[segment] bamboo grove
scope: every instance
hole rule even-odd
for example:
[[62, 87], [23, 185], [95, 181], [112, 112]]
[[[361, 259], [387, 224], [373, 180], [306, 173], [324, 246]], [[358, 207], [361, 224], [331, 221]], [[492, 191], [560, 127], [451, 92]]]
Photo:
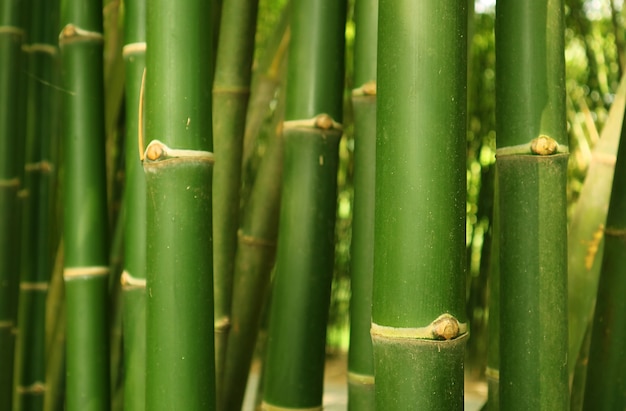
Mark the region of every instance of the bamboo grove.
[[[623, 337], [626, 239], [626, 122], [626, 7], [587, 0], [465, 1], [413, 0], [103, 0], [0, 0], [0, 411], [160, 410], [273, 411], [337, 409], [329, 401], [328, 359], [341, 359], [340, 410], [613, 410], [626, 408]], [[485, 387], [474, 402], [470, 387]]]

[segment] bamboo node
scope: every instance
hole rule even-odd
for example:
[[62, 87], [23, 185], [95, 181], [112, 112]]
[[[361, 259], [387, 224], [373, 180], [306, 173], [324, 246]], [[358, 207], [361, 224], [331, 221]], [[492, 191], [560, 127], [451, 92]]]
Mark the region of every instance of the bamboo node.
[[17, 386], [16, 389], [17, 393], [20, 394], [43, 395], [46, 391], [46, 387], [44, 383], [38, 381], [28, 386]]
[[372, 375], [366, 375], [352, 372], [348, 372], [348, 383], [350, 384], [363, 385], [374, 385], [375, 383], [375, 377]]
[[58, 48], [53, 45], [41, 43], [35, 43], [31, 44], [24, 44], [21, 49], [26, 53], [40, 53], [47, 54], [51, 56], [55, 56], [58, 52]]
[[0, 34], [12, 34], [20, 36], [24, 36], [24, 31], [22, 28], [14, 26], [7, 25], [5, 26], [0, 26]]
[[379, 325], [373, 322], [372, 323], [370, 332], [373, 338], [377, 337], [387, 339], [410, 339], [433, 340], [451, 340], [461, 337], [467, 333], [467, 323], [461, 323], [451, 314], [446, 313], [441, 315], [430, 324], [424, 327], [417, 327], [413, 328], [407, 327], [395, 327]]
[[360, 86], [360, 87], [353, 89], [352, 94], [352, 95], [356, 97], [359, 96], [376, 96], [377, 92], [377, 85], [376, 81], [369, 81]]
[[244, 234], [241, 228], [238, 232], [238, 236], [240, 243], [252, 246], [271, 247], [275, 247], [276, 243], [274, 240], [262, 238]]
[[19, 288], [23, 291], [47, 291], [48, 289], [48, 283], [44, 281], [40, 282], [21, 282]]
[[215, 320], [214, 325], [214, 332], [220, 334], [227, 333], [231, 326], [231, 322], [229, 317], [224, 317], [219, 319]]
[[70, 267], [64, 268], [63, 272], [63, 276], [66, 281], [77, 278], [85, 278], [97, 276], [105, 276], [109, 274], [109, 267], [103, 266], [91, 266], [89, 267]]
[[0, 329], [6, 328], [11, 329], [13, 328], [13, 323], [11, 320], [8, 320], [4, 321], [0, 321]]
[[495, 382], [499, 381], [500, 377], [499, 376], [499, 370], [491, 367], [486, 367], [485, 374], [488, 380], [497, 381]]
[[136, 42], [134, 43], [129, 43], [123, 46], [122, 51], [123, 58], [124, 57], [128, 57], [131, 55], [137, 54], [141, 54], [145, 53], [146, 49], [146, 42]]
[[171, 148], [158, 140], [153, 140], [147, 147], [145, 153], [145, 158], [150, 161], [159, 161], [176, 158], [183, 159], [181, 158], [192, 159], [202, 161], [214, 162], [214, 154], [211, 152], [199, 150], [185, 149], [177, 149]]
[[605, 236], [621, 238], [626, 238], [626, 229], [620, 228], [611, 227], [607, 227], [604, 231]]
[[545, 135], [540, 135], [540, 136], [531, 141], [531, 150], [533, 154], [540, 155], [551, 155], [557, 153], [559, 146], [557, 142], [549, 136]]
[[53, 169], [53, 164], [46, 160], [43, 160], [38, 162], [25, 164], [24, 170], [27, 172], [35, 172], [40, 171], [40, 172], [45, 174], [50, 173]]
[[138, 278], [134, 277], [126, 270], [124, 270], [121, 275], [120, 280], [123, 289], [127, 290], [129, 289], [146, 288], [146, 278]]
[[261, 405], [261, 410], [264, 411], [322, 411], [324, 407], [320, 406], [308, 408], [296, 407], [298, 408], [292, 407], [282, 407], [273, 405], [263, 401]]
[[20, 184], [20, 179], [16, 177], [17, 178], [4, 179], [0, 179], [0, 188], [18, 188]]
[[98, 32], [91, 31], [83, 29], [71, 23], [64, 26], [59, 36], [59, 44], [63, 45], [67, 44], [71, 42], [88, 41], [92, 41], [100, 43], [104, 42], [104, 37], [102, 33]]
[[433, 338], [438, 339], [449, 340], [458, 337], [460, 331], [459, 324], [458, 320], [452, 316], [448, 315], [443, 315], [433, 322], [431, 326]]
[[337, 122], [329, 115], [325, 113], [323, 113], [309, 119], [302, 119], [285, 121], [283, 125], [284, 129], [297, 128], [315, 128], [323, 130], [337, 130], [341, 131], [343, 128], [342, 124]]

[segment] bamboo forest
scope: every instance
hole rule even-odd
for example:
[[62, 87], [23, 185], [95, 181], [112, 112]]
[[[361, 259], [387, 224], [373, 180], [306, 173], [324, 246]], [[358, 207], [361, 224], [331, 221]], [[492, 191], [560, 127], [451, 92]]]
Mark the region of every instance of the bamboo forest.
[[0, 0], [0, 411], [280, 411], [535, 410], [609, 411], [626, 409], [626, 82], [626, 4], [615, 0]]

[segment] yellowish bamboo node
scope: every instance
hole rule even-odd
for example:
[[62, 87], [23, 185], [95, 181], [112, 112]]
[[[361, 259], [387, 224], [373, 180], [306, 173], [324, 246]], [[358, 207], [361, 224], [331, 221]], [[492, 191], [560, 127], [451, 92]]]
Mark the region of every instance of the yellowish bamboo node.
[[35, 395], [42, 395], [46, 392], [46, 387], [44, 383], [42, 382], [36, 382], [28, 386], [17, 386], [16, 389], [17, 393], [22, 395], [26, 394]]
[[144, 54], [146, 51], [146, 42], [136, 42], [134, 43], [129, 43], [123, 46], [122, 53], [123, 57], [127, 57], [131, 55], [138, 54]]
[[622, 238], [626, 238], [626, 229], [621, 229], [610, 227], [606, 227], [604, 231], [605, 235], [606, 236]]
[[213, 88], [212, 92], [214, 93], [212, 94], [234, 94], [245, 95], [250, 94], [250, 88], [248, 87], [230, 87], [218, 86]]
[[53, 164], [46, 160], [41, 160], [43, 161], [33, 163], [29, 163], [25, 164], [25, 168], [24, 168], [26, 172], [40, 172], [45, 174], [50, 173], [53, 169], [54, 168]]
[[150, 161], [160, 161], [175, 158], [183, 159], [183, 158], [203, 161], [214, 162], [214, 154], [211, 152], [199, 150], [183, 149], [177, 149], [171, 148], [158, 140], [152, 140], [146, 149], [144, 158]]
[[441, 315], [430, 324], [424, 327], [411, 328], [405, 327], [396, 327], [384, 326], [372, 323], [370, 332], [373, 337], [377, 337], [397, 339], [413, 339], [436, 340], [449, 340], [457, 338], [467, 333], [467, 323], [461, 323], [453, 316], [447, 313]]
[[128, 271], [124, 270], [121, 275], [120, 279], [123, 289], [127, 290], [129, 289], [146, 288], [146, 278], [137, 278], [132, 276]]
[[238, 230], [238, 235], [240, 242], [244, 244], [253, 246], [272, 247], [276, 247], [276, 242], [269, 240], [253, 236], [243, 234], [242, 230]]
[[359, 96], [375, 96], [377, 93], [377, 85], [376, 81], [370, 81], [352, 90], [352, 95], [356, 97]]
[[499, 376], [499, 371], [500, 370], [489, 367], [486, 367], [485, 374], [488, 379], [495, 381], [499, 381], [500, 377]]
[[229, 317], [222, 317], [214, 322], [214, 329], [216, 333], [223, 333], [227, 332], [230, 328], [231, 326], [231, 322]]
[[21, 282], [20, 285], [20, 290], [25, 291], [47, 291], [49, 286], [50, 285], [46, 282]]
[[24, 31], [23, 29], [19, 27], [6, 25], [7, 26], [0, 26], [0, 34], [14, 34], [18, 35], [23, 36], [25, 32]]
[[16, 177], [17, 178], [5, 179], [0, 179], [0, 188], [15, 188], [19, 187], [20, 183], [20, 179]]
[[90, 277], [97, 276], [105, 276], [109, 274], [109, 268], [102, 266], [93, 266], [89, 267], [73, 267], [65, 268], [63, 272], [63, 276], [65, 280], [69, 280], [73, 279]]
[[27, 53], [32, 53], [30, 54], [38, 53], [47, 54], [51, 56], [55, 56], [58, 52], [58, 48], [54, 45], [39, 43], [34, 43], [32, 44], [26, 44], [22, 46], [22, 50]]
[[91, 41], [100, 43], [104, 41], [104, 37], [102, 33], [98, 32], [90, 31], [83, 29], [73, 24], [69, 23], [62, 30], [59, 36], [59, 42], [60, 46], [74, 42], [86, 42]]
[[265, 402], [263, 402], [261, 406], [261, 410], [264, 411], [322, 411], [323, 407], [321, 406], [309, 408], [301, 408], [281, 407], [269, 404]]
[[528, 143], [519, 145], [499, 148], [496, 151], [496, 157], [500, 157], [510, 155], [535, 155], [544, 156], [568, 153], [568, 146], [559, 144], [552, 138], [546, 135], [540, 135]]
[[372, 375], [366, 375], [352, 372], [348, 372], [348, 382], [352, 384], [369, 385], [374, 385], [375, 381], [375, 377]]
[[0, 321], [0, 329], [4, 329], [8, 328], [9, 329], [13, 327], [13, 322], [9, 320], [10, 321]]
[[323, 113], [309, 119], [304, 119], [285, 121], [283, 125], [283, 129], [298, 128], [315, 128], [325, 130], [333, 129], [336, 130], [342, 130], [342, 124], [337, 122], [333, 120], [331, 116]]

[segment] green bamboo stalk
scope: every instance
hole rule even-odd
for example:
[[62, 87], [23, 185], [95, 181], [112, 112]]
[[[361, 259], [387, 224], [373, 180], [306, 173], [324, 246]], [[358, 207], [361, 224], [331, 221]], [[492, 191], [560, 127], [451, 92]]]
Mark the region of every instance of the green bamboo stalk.
[[231, 310], [233, 287], [233, 275], [237, 245], [237, 232], [239, 225], [240, 191], [244, 132], [250, 90], [251, 72], [256, 26], [258, 0], [235, 0], [226, 2], [223, 6], [220, 27], [220, 32], [213, 92], [213, 125], [215, 154], [218, 159], [213, 172], [213, 189], [217, 195], [213, 196], [215, 329], [216, 371], [218, 404], [223, 392], [223, 383], [227, 344], [231, 321]]
[[59, 37], [62, 59], [63, 95], [64, 205], [64, 234], [65, 250], [64, 279], [66, 288], [67, 314], [67, 366], [66, 405], [68, 410], [109, 410], [109, 342], [107, 312], [108, 299], [107, 208], [104, 141], [103, 66], [102, 4], [98, 1], [62, 1], [61, 12], [62, 31]]
[[[250, 368], [255, 349], [263, 312], [263, 307], [267, 306], [266, 298], [270, 280], [270, 275], [274, 266], [279, 213], [283, 159], [283, 140], [281, 134], [281, 128], [284, 116], [284, 93], [281, 93], [272, 117], [258, 132], [268, 136], [269, 142], [243, 210], [241, 228], [238, 233], [238, 240], [234, 274], [232, 316], [232, 327], [229, 334], [224, 380], [222, 410], [241, 410]], [[282, 35], [277, 39], [279, 47], [265, 47], [265, 53], [273, 54], [273, 60], [261, 59], [267, 61], [258, 70], [265, 71], [264, 80], [257, 82], [252, 94], [252, 98], [257, 97], [256, 101], [260, 101], [259, 94], [264, 95], [267, 90], [272, 88], [272, 96], [281, 85], [281, 72], [272, 67], [285, 67], [287, 42], [281, 40], [286, 32], [286, 25], [275, 28]], [[248, 117], [266, 117], [268, 104], [257, 104], [248, 108]], [[246, 122], [246, 129], [250, 128], [250, 123]]]
[[23, 209], [19, 311], [18, 319], [20, 332], [18, 337], [15, 410], [42, 410], [45, 390], [45, 319], [48, 284], [52, 269], [52, 216], [51, 211], [54, 171], [53, 150], [56, 140], [56, 123], [59, 92], [49, 85], [57, 83], [56, 70], [58, 53], [56, 41], [57, 20], [59, 3], [54, 0], [32, 4], [29, 44], [23, 47], [28, 54], [28, 98]]
[[154, 0], [147, 4], [147, 41], [145, 94], [147, 147], [144, 162], [147, 196], [147, 275], [146, 338], [150, 342], [146, 347], [146, 410], [215, 410], [215, 387], [213, 309], [213, 277], [211, 206], [211, 182], [213, 166], [211, 112], [211, 50], [212, 46], [211, 3], [205, 1], [177, 2]]
[[378, 79], [375, 214], [375, 242], [372, 323], [371, 331], [374, 350], [376, 409], [395, 410], [419, 409], [438, 410], [463, 409], [463, 364], [467, 330], [465, 307], [465, 226], [466, 158], [465, 153], [467, 49], [467, 2], [379, 0]]
[[281, 203], [279, 241], [277, 251], [277, 264], [270, 315], [270, 326], [265, 371], [264, 408], [321, 409], [322, 401], [326, 327], [334, 262], [334, 228], [336, 209], [338, 146], [341, 131], [344, 51], [345, 2], [311, 0], [292, 3], [291, 40], [289, 48], [285, 122], [283, 131], [285, 142], [283, 188]]
[[146, 40], [146, 0], [126, 0], [125, 5], [125, 45], [123, 51], [126, 73], [126, 144], [125, 148], [126, 158], [125, 227], [125, 264], [122, 279], [124, 312], [123, 317], [124, 351], [124, 409], [130, 411], [141, 411], [145, 409], [146, 339], [145, 335], [146, 309], [145, 287], [146, 281], [146, 189], [145, 176], [141, 167], [140, 150], [138, 143], [139, 123], [139, 109], [141, 98], [141, 87], [145, 64]]
[[626, 289], [626, 188], [626, 122], [623, 122], [613, 181], [608, 213], [606, 221], [604, 249], [591, 337], [591, 342], [584, 398], [584, 410], [609, 410], [624, 409], [626, 405], [626, 381], [623, 377], [623, 364], [626, 359], [626, 351], [623, 345], [625, 335], [623, 325], [626, 320], [626, 302], [623, 296]]
[[351, 266], [350, 335], [350, 343], [348, 363], [348, 406], [350, 410], [373, 410], [375, 405], [374, 396], [374, 372], [373, 349], [370, 335], [373, 273], [374, 227], [372, 223], [374, 219], [374, 198], [376, 130], [376, 56], [378, 13], [378, 0], [363, 0], [355, 2], [354, 17], [356, 30], [355, 43], [354, 83], [356, 87], [352, 92], [352, 99], [354, 114], [355, 151], [354, 158], [354, 211], [352, 225]]
[[232, 313], [232, 327], [228, 342], [226, 365], [224, 379], [223, 409], [229, 411], [241, 411], [249, 371], [253, 356], [261, 319], [262, 310], [265, 302], [275, 258], [281, 188], [283, 145], [282, 136], [276, 135], [270, 144], [259, 169], [254, 185], [243, 216], [242, 227], [239, 231], [235, 269], [235, 276]]
[[497, 162], [499, 183], [501, 296], [500, 318], [500, 408], [507, 410], [564, 410], [569, 406], [567, 367], [567, 222], [566, 215], [567, 139], [565, 110], [563, 2], [559, 0], [533, 0], [525, 2], [498, 2], [496, 24], [497, 81], [496, 86], [497, 118]]
[[582, 189], [571, 218], [568, 233], [568, 271], [569, 349], [568, 358], [572, 360], [569, 364], [570, 381], [574, 379], [575, 360], [580, 354], [585, 332], [593, 318], [593, 312], [596, 299], [603, 252], [604, 229], [611, 191], [616, 157], [626, 104], [626, 77], [623, 77], [617, 91], [599, 140], [592, 150], [592, 156]]
[[487, 366], [485, 373], [487, 378], [488, 388], [488, 411], [500, 411], [500, 405], [499, 395], [500, 385], [500, 380], [499, 376], [500, 370], [500, 273], [499, 250], [500, 223], [498, 178], [496, 168], [494, 195], [493, 202], [494, 202], [492, 222], [492, 237], [494, 240], [491, 245], [491, 264], [488, 283], [489, 293], [488, 351]]
[[17, 251], [18, 223], [17, 194], [20, 186], [18, 158], [20, 123], [21, 118], [19, 99], [22, 65], [22, 44], [24, 40], [24, 33], [21, 14], [24, 1], [18, 0], [10, 0], [2, 2], [0, 17], [0, 108], [0, 171], [0, 409], [12, 410], [15, 333], [14, 335], [17, 302], [19, 255]]

